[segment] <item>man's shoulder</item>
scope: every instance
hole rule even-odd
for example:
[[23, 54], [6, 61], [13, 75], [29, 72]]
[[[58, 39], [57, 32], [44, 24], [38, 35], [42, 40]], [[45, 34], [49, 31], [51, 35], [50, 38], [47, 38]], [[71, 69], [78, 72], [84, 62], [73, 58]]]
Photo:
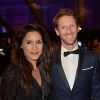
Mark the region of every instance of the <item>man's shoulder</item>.
[[97, 53], [92, 51], [93, 50], [86, 49], [82, 47], [79, 47], [80, 50], [82, 54], [90, 57], [98, 57], [98, 54]]
[[56, 47], [58, 48], [53, 48], [52, 53], [53, 58], [54, 57], [58, 57], [59, 56], [61, 52], [61, 48], [59, 47], [60, 48]]
[[60, 60], [61, 54], [61, 49], [57, 47], [55, 48], [53, 48], [52, 51], [52, 60], [50, 61], [54, 62], [58, 60], [59, 58]]

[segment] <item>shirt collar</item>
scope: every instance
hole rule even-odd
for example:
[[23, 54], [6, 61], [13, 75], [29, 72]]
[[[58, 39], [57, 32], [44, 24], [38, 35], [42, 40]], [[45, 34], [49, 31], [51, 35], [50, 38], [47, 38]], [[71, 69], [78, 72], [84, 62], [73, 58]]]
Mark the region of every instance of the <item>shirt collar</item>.
[[[62, 54], [67, 51], [69, 51], [69, 50], [63, 47], [65, 46], [61, 45], [61, 54]], [[71, 50], [70, 51], [74, 51], [74, 50], [78, 49], [78, 44], [76, 44], [75, 48], [74, 48]]]

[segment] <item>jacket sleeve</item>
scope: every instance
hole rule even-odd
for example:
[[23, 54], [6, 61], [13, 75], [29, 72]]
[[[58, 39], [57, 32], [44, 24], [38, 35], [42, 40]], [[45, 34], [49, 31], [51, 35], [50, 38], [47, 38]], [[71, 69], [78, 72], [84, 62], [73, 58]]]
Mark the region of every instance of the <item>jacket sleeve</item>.
[[18, 83], [17, 85], [18, 81], [17, 83], [18, 80], [17, 77], [18, 79], [17, 74], [17, 73], [15, 69], [14, 70], [14, 65], [13, 68], [8, 68], [3, 75], [1, 81], [0, 92], [0, 96], [1, 100], [16, 100], [14, 99], [16, 95], [16, 91], [17, 87]]
[[98, 56], [95, 60], [96, 64], [95, 62], [95, 67], [93, 76], [92, 85], [92, 94], [93, 98], [92, 96], [93, 100], [100, 100], [100, 61]]

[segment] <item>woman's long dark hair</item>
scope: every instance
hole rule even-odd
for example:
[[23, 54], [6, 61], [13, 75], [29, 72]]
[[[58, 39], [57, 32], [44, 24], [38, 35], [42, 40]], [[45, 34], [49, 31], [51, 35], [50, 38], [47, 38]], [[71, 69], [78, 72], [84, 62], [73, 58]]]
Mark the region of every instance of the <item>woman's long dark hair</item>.
[[21, 28], [18, 33], [15, 34], [13, 39], [12, 42], [11, 60], [12, 64], [20, 66], [19, 67], [19, 69], [22, 77], [21, 84], [22, 82], [22, 86], [24, 86], [27, 90], [32, 87], [32, 66], [26, 59], [24, 55], [23, 51], [20, 47], [22, 43], [23, 39], [28, 32], [32, 32], [37, 31], [41, 35], [43, 43], [43, 51], [40, 57], [37, 62], [37, 66], [39, 66], [39, 68], [44, 74], [45, 72], [45, 80], [46, 78], [49, 82], [50, 81], [49, 74], [50, 61], [51, 57], [50, 59], [51, 55], [50, 57], [51, 53], [51, 48], [50, 43], [47, 32], [40, 26], [38, 24], [37, 26], [32, 24], [27, 24], [29, 25], [26, 25], [22, 27]]

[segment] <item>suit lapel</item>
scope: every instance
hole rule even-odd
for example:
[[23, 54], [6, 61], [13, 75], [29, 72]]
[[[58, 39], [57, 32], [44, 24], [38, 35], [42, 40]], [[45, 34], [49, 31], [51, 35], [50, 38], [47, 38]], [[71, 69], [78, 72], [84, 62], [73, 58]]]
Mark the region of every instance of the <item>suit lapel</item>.
[[83, 61], [84, 57], [82, 52], [80, 48], [80, 50], [79, 59], [77, 71], [76, 76], [76, 80], [77, 78], [78, 77], [82, 67], [83, 63]]
[[61, 50], [60, 48], [58, 52], [59, 56], [57, 59], [58, 61], [57, 62], [58, 66], [57, 64], [57, 69], [64, 83], [67, 87], [67, 89], [68, 87], [70, 91], [70, 87], [66, 77], [61, 63]]
[[78, 66], [76, 74], [75, 80], [73, 88], [74, 89], [77, 82], [78, 78], [80, 74], [81, 69], [82, 69], [84, 58], [83, 52], [81, 47], [79, 47], [80, 52], [79, 57]]

